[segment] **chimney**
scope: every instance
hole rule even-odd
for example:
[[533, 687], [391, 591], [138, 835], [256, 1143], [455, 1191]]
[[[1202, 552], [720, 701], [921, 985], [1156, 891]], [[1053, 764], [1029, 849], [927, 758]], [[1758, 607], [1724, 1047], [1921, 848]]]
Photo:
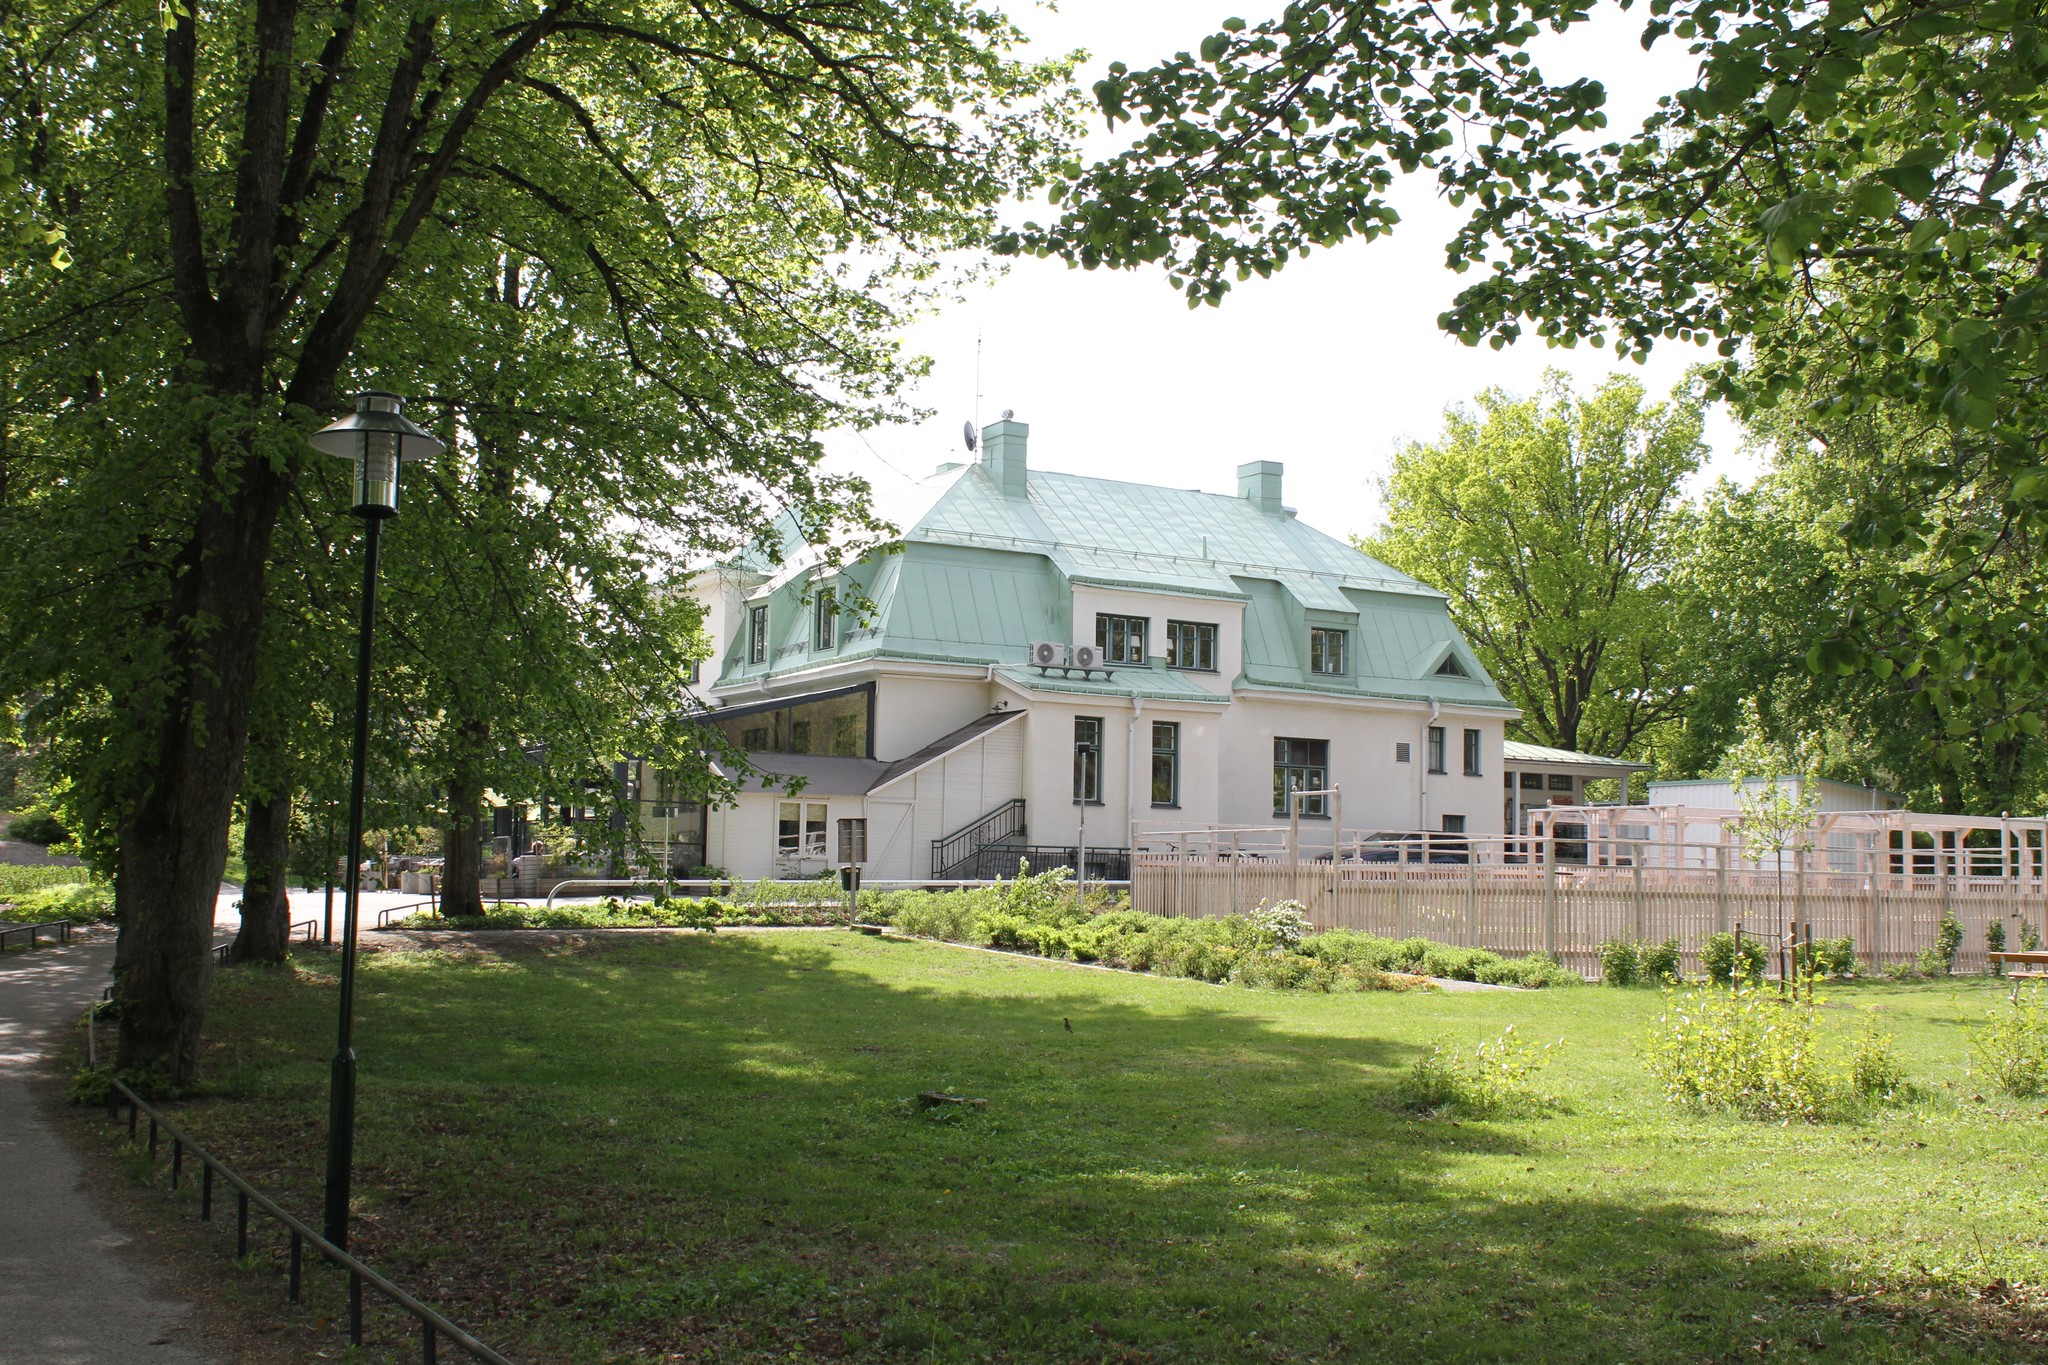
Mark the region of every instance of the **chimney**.
[[1276, 461], [1259, 460], [1246, 463], [1238, 466], [1239, 496], [1252, 502], [1262, 513], [1279, 514], [1285, 510], [1282, 505], [1282, 481], [1283, 465]]
[[1029, 426], [1014, 419], [1010, 410], [1005, 409], [1001, 418], [982, 429], [981, 438], [982, 447], [981, 462], [1004, 497], [1021, 498], [1027, 497], [1027, 465], [1026, 454]]

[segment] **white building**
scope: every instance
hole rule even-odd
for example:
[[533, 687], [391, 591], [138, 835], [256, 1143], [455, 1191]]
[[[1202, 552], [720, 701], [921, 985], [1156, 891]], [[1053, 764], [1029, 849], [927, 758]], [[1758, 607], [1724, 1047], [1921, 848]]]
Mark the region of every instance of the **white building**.
[[[978, 462], [946, 466], [919, 486], [914, 506], [892, 515], [904, 534], [891, 550], [834, 571], [812, 547], [792, 545], [781, 566], [726, 566], [694, 580], [718, 649], [708, 718], [763, 772], [730, 809], [669, 808], [642, 829], [675, 829], [674, 866], [705, 863], [741, 877], [812, 875], [834, 866], [837, 821], [867, 820], [870, 881], [1013, 873], [1019, 858], [1070, 865], [1085, 838], [1093, 875], [1119, 875], [1144, 825], [1272, 827], [1284, 823], [1288, 793], [1340, 788], [1346, 830], [1504, 832], [1504, 727], [1516, 716], [1451, 623], [1442, 595], [1302, 522], [1282, 502], [1282, 465], [1264, 460], [1240, 465], [1238, 497], [1033, 471], [1027, 463], [1028, 426], [1007, 418], [984, 428]], [[1034, 665], [1034, 642], [1098, 648], [1092, 667]], [[1302, 797], [1304, 820], [1329, 820], [1331, 801]]]

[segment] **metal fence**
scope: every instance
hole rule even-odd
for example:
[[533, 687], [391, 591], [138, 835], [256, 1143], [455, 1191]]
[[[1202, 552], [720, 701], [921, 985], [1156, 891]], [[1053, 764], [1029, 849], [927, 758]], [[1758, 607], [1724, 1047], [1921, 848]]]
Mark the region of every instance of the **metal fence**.
[[236, 1195], [236, 1259], [249, 1256], [251, 1208], [278, 1222], [289, 1234], [287, 1269], [289, 1301], [300, 1301], [304, 1252], [308, 1250], [348, 1273], [348, 1333], [351, 1346], [362, 1345], [362, 1293], [367, 1284], [419, 1322], [420, 1359], [427, 1365], [435, 1365], [439, 1341], [445, 1338], [472, 1357], [496, 1365], [514, 1365], [511, 1360], [328, 1240], [271, 1200], [120, 1081], [113, 1081], [107, 1096], [108, 1120], [118, 1122], [125, 1107], [130, 1138], [137, 1139], [139, 1118], [148, 1116], [147, 1151], [153, 1163], [164, 1137], [170, 1139], [170, 1188], [178, 1189], [188, 1161], [200, 1166], [200, 1218], [211, 1222], [216, 1183], [225, 1183]]
[[1778, 864], [1724, 844], [1622, 843], [1586, 858], [1585, 836], [1562, 829], [1535, 838], [1463, 837], [1346, 848], [1306, 859], [1277, 841], [1253, 842], [1253, 833], [1137, 853], [1132, 860], [1132, 904], [1140, 910], [1182, 916], [1220, 916], [1283, 900], [1299, 901], [1317, 929], [1347, 928], [1394, 938], [1416, 936], [1511, 954], [1546, 952], [1590, 978], [1598, 974], [1598, 947], [1607, 940], [1678, 941], [1687, 971], [1698, 971], [1698, 950], [1710, 936], [1736, 928], [1769, 941], [1797, 929], [1820, 938], [1853, 938], [1860, 958], [1872, 967], [1910, 960], [1935, 945], [1943, 919], [1953, 916], [1963, 930], [1957, 970], [1988, 970], [1986, 930], [1996, 922], [2015, 945], [2028, 929], [2048, 937], [2048, 895], [2039, 847], [2024, 847], [2019, 858], [1971, 857], [1972, 850], [1920, 851], [1902, 858], [1893, 849], [1792, 851]]

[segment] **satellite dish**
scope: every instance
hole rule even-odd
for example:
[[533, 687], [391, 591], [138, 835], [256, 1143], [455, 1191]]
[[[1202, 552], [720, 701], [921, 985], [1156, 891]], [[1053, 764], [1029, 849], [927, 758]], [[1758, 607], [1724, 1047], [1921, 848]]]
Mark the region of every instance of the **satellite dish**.
[[977, 449], [977, 433], [973, 422], [971, 419], [963, 423], [963, 434], [966, 450], [971, 453]]

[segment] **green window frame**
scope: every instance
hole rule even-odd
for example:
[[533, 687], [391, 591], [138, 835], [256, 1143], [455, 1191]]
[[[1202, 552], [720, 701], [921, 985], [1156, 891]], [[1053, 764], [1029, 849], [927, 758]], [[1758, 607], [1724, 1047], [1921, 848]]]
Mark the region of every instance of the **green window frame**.
[[1101, 717], [1076, 717], [1074, 727], [1074, 766], [1073, 799], [1075, 804], [1102, 804], [1101, 789], [1101, 769], [1103, 722]]
[[1169, 620], [1166, 624], [1166, 662], [1169, 667], [1183, 670], [1216, 672], [1217, 626], [1212, 623]]
[[1152, 755], [1151, 804], [1157, 808], [1179, 808], [1178, 771], [1180, 724], [1172, 722], [1152, 722]]
[[814, 610], [813, 647], [818, 650], [829, 650], [835, 647], [837, 610], [835, 589], [829, 588], [820, 588], [815, 595]]
[[762, 664], [767, 661], [768, 639], [768, 606], [761, 605], [749, 608], [747, 658], [748, 664]]
[[1341, 676], [1348, 674], [1348, 632], [1340, 629], [1315, 627], [1310, 629], [1310, 671], [1316, 675]]
[[1142, 665], [1145, 661], [1146, 635], [1150, 618], [1098, 613], [1096, 617], [1096, 643], [1101, 650], [1104, 664]]
[[[1327, 788], [1328, 740], [1276, 737], [1274, 744], [1274, 791], [1273, 814], [1287, 816], [1290, 796], [1297, 791], [1321, 791]], [[1302, 798], [1300, 805], [1303, 817], [1328, 817], [1327, 797], [1317, 795]]]

